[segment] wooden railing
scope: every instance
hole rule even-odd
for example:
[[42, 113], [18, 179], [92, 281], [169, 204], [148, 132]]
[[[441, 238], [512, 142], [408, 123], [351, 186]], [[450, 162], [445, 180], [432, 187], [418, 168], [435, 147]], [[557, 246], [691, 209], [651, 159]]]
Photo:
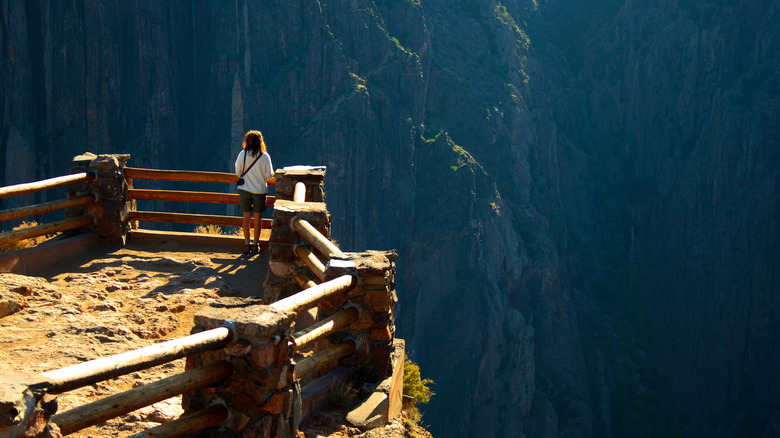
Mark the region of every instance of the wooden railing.
[[[44, 235], [70, 230], [93, 223], [93, 218], [90, 214], [79, 217], [69, 218], [63, 220], [0, 233], [0, 246]], [[91, 204], [95, 202], [95, 194], [86, 194], [80, 196], [52, 201], [36, 205], [13, 208], [0, 211], [0, 222], [29, 217], [67, 208]], [[94, 173], [85, 172], [57, 177], [35, 182], [19, 184], [0, 188], [0, 199], [12, 196], [29, 194], [68, 185], [75, 184], [95, 179]]]
[[[233, 331], [226, 327], [222, 327], [109, 357], [97, 359], [41, 374], [48, 383], [48, 393], [59, 394], [112, 378], [146, 369], [190, 355], [221, 348], [235, 339]], [[222, 360], [214, 363], [116, 394], [54, 415], [50, 420], [58, 426], [64, 436], [171, 397], [228, 380], [234, 371], [230, 362]], [[273, 303], [269, 306], [277, 311], [299, 313], [314, 307], [320, 302], [351, 290], [358, 281], [353, 275], [344, 275], [335, 279], [319, 284], [302, 278], [302, 283], [310, 286], [296, 294]], [[185, 432], [192, 433], [221, 424], [228, 416], [228, 409], [223, 406], [211, 406], [197, 412], [189, 413], [173, 421], [148, 430], [138, 436], [165, 436]], [[293, 342], [297, 350], [344, 328], [357, 319], [359, 310], [351, 306], [309, 327], [299, 329], [293, 336]], [[347, 340], [340, 344], [315, 353], [298, 361], [296, 365], [296, 378], [304, 378], [316, 370], [355, 352], [357, 341]], [[336, 246], [314, 229], [308, 233], [314, 246], [331, 247]]]
[[[237, 177], [232, 173], [196, 171], [166, 170], [148, 169], [124, 167], [124, 175], [129, 185], [128, 194], [128, 200], [148, 200], [182, 202], [211, 203], [230, 205], [239, 205], [239, 195], [234, 193], [227, 193], [192, 191], [137, 189], [133, 187], [133, 181], [139, 179], [163, 181], [176, 181], [226, 183], [235, 185]], [[140, 221], [181, 223], [203, 225], [242, 226], [243, 217], [237, 216], [216, 215], [130, 210], [129, 217], [134, 229], [138, 228], [137, 223]], [[275, 196], [266, 196], [266, 207], [274, 207]], [[271, 219], [262, 219], [260, 227], [266, 229], [271, 227]], [[268, 182], [269, 187], [275, 185], [275, 180], [271, 178]], [[250, 222], [251, 227], [255, 227], [253, 218]]]
[[[229, 343], [234, 337], [230, 329], [223, 327], [106, 358], [101, 358], [41, 374], [49, 383], [48, 393], [57, 394], [172, 361], [188, 355], [220, 348]], [[209, 366], [192, 370], [98, 400], [55, 415], [50, 420], [59, 427], [62, 434], [66, 435], [177, 395], [214, 384], [227, 379], [233, 373], [233, 367], [229, 362], [221, 361]], [[178, 420], [181, 427], [192, 431], [192, 420], [201, 428], [220, 424], [228, 416], [225, 407], [221, 409], [195, 413], [191, 416]]]

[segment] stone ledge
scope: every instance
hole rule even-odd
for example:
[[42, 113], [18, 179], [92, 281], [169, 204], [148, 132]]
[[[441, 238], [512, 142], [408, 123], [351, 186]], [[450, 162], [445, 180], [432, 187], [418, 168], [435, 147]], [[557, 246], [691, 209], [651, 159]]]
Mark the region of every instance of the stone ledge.
[[393, 374], [378, 384], [370, 395], [357, 407], [348, 413], [346, 419], [350, 424], [363, 430], [379, 427], [385, 424], [391, 419], [399, 415], [401, 411], [403, 384], [403, 366], [405, 347], [405, 342], [401, 339], [395, 339], [391, 356], [393, 363]]
[[[235, 307], [218, 307], [214, 306], [203, 309], [194, 317], [195, 325], [200, 326], [206, 329], [211, 329], [223, 326], [226, 321], [232, 323], [239, 334], [252, 336], [260, 338], [268, 338], [281, 333], [290, 326], [295, 317], [293, 312], [281, 312], [269, 306], [254, 304], [247, 304], [239, 313]], [[219, 306], [219, 299], [215, 304]]]

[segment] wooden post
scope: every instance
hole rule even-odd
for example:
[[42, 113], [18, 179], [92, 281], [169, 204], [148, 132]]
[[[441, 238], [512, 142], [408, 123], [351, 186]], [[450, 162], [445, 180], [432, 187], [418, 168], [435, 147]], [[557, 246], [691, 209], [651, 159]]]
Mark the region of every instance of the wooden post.
[[94, 174], [86, 172], [81, 172], [69, 175], [57, 177], [35, 182], [13, 185], [4, 187], [0, 187], [0, 198], [12, 196], [32, 193], [48, 189], [76, 183], [89, 180], [94, 178]]
[[300, 181], [296, 183], [294, 192], [293, 201], [297, 203], [301, 203], [305, 202], [306, 188], [305, 183], [304, 183]]
[[64, 368], [43, 373], [42, 376], [53, 382], [48, 392], [56, 394], [97, 382], [161, 364], [192, 354], [221, 347], [230, 342], [233, 336], [229, 328], [221, 327], [185, 337], [169, 341], [132, 351], [90, 361]]
[[300, 272], [296, 272], [293, 274], [293, 278], [296, 282], [302, 289], [306, 289], [311, 288], [316, 286], [317, 284], [307, 276]]
[[293, 221], [293, 226], [295, 230], [320, 251], [324, 255], [330, 257], [331, 254], [340, 255], [344, 253], [331, 241], [323, 235], [313, 226], [308, 221], [298, 218]]
[[299, 246], [294, 249], [296, 254], [312, 271], [322, 282], [325, 278], [325, 273], [326, 267], [307, 247]]
[[233, 365], [226, 361], [219, 361], [212, 364], [185, 372], [90, 403], [53, 416], [51, 421], [58, 425], [62, 434], [67, 435], [82, 429], [105, 421], [174, 396], [180, 394], [217, 383], [230, 377], [233, 371]]
[[296, 294], [275, 302], [270, 305], [271, 308], [287, 312], [298, 312], [314, 306], [318, 302], [344, 292], [352, 288], [356, 283], [355, 279], [350, 275], [345, 275], [305, 290], [301, 291]]
[[336, 332], [346, 327], [358, 318], [360, 312], [354, 307], [349, 307], [332, 315], [329, 317], [298, 332], [294, 333], [294, 342], [297, 348], [301, 348], [321, 338]]

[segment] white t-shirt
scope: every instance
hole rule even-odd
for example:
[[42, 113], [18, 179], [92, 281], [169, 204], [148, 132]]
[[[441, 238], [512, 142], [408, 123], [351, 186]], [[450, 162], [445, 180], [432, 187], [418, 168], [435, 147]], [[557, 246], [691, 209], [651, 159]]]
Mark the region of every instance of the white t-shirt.
[[[236, 187], [249, 192], [259, 194], [264, 194], [268, 193], [267, 180], [274, 175], [271, 159], [268, 153], [264, 153], [259, 157], [248, 154], [246, 150], [242, 150], [238, 155], [235, 164], [235, 172], [239, 178], [246, 168], [250, 170], [243, 176], [245, 183]], [[256, 163], [252, 165], [256, 158]], [[246, 160], [243, 159], [246, 154]]]

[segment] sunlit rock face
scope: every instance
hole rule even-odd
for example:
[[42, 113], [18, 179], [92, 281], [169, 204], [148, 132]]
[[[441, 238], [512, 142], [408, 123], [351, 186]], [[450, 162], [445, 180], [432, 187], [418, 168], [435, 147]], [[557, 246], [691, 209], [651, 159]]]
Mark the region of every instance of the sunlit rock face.
[[[779, 1], [606, 1], [591, 5], [570, 0], [352, 1], [275, 1], [61, 2], [9, 0], [2, 3], [1, 183], [5, 185], [69, 173], [71, 157], [86, 152], [132, 154], [128, 166], [230, 171], [245, 130], [262, 129], [276, 168], [296, 164], [327, 165], [325, 187], [335, 240], [345, 250], [398, 249], [398, 331], [424, 375], [436, 381], [432, 403], [421, 408], [434, 436], [728, 436], [776, 436], [780, 406], [773, 395], [780, 392], [778, 333], [778, 140], [780, 136]], [[193, 204], [188, 211], [225, 214], [225, 207]], [[23, 202], [0, 199], [2, 209]]]

